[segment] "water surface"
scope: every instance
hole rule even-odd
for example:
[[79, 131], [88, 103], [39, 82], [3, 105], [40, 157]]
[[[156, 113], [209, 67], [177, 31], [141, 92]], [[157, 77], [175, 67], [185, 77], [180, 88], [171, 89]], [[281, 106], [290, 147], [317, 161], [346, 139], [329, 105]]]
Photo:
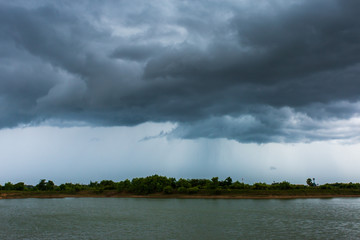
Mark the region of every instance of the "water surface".
[[145, 199], [123, 198], [67, 198], [63, 199], [18, 199], [0, 200], [0, 239], [135, 239], [360, 239], [360, 198], [308, 199], [274, 200], [270, 199], [259, 200], [243, 199]]

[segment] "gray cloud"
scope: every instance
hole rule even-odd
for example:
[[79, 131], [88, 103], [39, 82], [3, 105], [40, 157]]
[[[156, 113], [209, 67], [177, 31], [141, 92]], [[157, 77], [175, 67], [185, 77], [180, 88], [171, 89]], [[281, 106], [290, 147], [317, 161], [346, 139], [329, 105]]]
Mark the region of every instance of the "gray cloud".
[[160, 45], [152, 44], [140, 44], [134, 45], [132, 44], [128, 45], [124, 44], [116, 49], [111, 55], [112, 57], [127, 60], [140, 61], [144, 61], [155, 56], [157, 56], [155, 55], [163, 50], [161, 46]]
[[198, 1], [167, 2], [162, 4], [139, 1], [126, 2], [110, 1], [105, 2], [67, 1], [55, 2], [29, 1], [1, 2], [0, 7], [0, 128], [13, 127], [24, 124], [34, 125], [48, 123], [64, 124], [74, 122], [97, 126], [131, 126], [146, 122], [173, 122], [178, 126], [166, 136], [185, 138], [226, 138], [244, 142], [304, 142], [335, 139], [357, 141], [360, 130], [358, 126], [360, 88], [358, 78], [360, 71], [360, 23], [358, 19], [360, 5], [358, 1], [264, 1], [260, 3], [228, 1], [222, 3]]

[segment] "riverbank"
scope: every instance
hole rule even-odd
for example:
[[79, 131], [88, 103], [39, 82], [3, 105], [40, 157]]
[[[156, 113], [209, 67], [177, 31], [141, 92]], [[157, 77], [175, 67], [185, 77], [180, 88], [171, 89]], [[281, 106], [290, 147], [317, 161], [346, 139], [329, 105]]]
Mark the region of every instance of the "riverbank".
[[241, 193], [225, 193], [213, 195], [214, 194], [168, 194], [160, 193], [144, 195], [138, 195], [127, 193], [121, 193], [114, 191], [104, 191], [100, 193], [96, 192], [88, 191], [73, 192], [69, 193], [60, 192], [22, 191], [0, 191], [0, 199], [15, 199], [38, 198], [110, 198], [108, 197], [117, 198], [167, 198], [190, 199], [287, 199], [310, 198], [339, 198], [360, 197], [360, 192], [348, 191], [338, 191], [334, 192], [324, 191], [302, 191], [296, 192], [283, 190], [285, 191], [248, 191]]

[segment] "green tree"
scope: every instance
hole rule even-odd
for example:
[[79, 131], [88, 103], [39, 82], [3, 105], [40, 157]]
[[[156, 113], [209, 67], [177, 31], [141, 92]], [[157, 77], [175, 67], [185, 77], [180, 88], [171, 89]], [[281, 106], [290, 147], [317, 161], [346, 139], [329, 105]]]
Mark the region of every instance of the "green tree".
[[166, 186], [163, 190], [164, 193], [167, 194], [172, 194], [173, 192], [173, 188], [170, 186]]
[[101, 185], [104, 189], [105, 190], [111, 190], [116, 189], [116, 184], [111, 180], [102, 180], [100, 183], [100, 187]]
[[184, 194], [188, 192], [188, 189], [184, 187], [179, 187], [177, 190], [178, 193]]
[[181, 178], [176, 182], [176, 187], [180, 188], [178, 187], [190, 188], [191, 186], [191, 184], [188, 180]]
[[136, 178], [132, 179], [131, 184], [130, 191], [137, 194], [145, 194], [158, 193], [163, 191], [164, 187], [168, 186], [173, 184], [173, 180], [163, 176], [153, 175], [154, 176], [149, 176], [145, 178]]
[[90, 181], [89, 185], [87, 185], [91, 188], [98, 188], [100, 184], [96, 181], [94, 182]]
[[261, 182], [253, 184], [253, 189], [258, 190], [266, 190], [268, 189], [268, 185], [266, 183], [262, 183]]
[[308, 178], [306, 181], [307, 185], [310, 186], [314, 186], [314, 185], [311, 178]]
[[41, 191], [51, 191], [55, 189], [55, 185], [53, 181], [49, 180], [46, 183], [46, 179], [41, 179], [39, 183], [39, 184], [36, 185], [36, 188]]
[[188, 193], [190, 194], [194, 194], [199, 192], [199, 188], [197, 187], [192, 187], [188, 189]]
[[232, 189], [244, 189], [245, 188], [245, 184], [243, 183], [239, 183], [241, 182], [238, 181], [234, 182], [231, 186]]
[[14, 190], [14, 186], [11, 182], [7, 182], [6, 184], [5, 182], [4, 189], [5, 190]]
[[40, 181], [36, 186], [37, 189], [41, 191], [45, 191], [46, 189], [46, 179], [41, 179]]
[[285, 190], [290, 189], [292, 188], [290, 183], [286, 181], [282, 181], [284, 182], [279, 183], [279, 187], [281, 190]]
[[25, 186], [24, 182], [20, 182], [16, 184], [15, 184], [13, 188], [14, 190], [21, 191], [25, 190]]
[[189, 180], [189, 181], [192, 187], [207, 188], [205, 187], [211, 185], [211, 181], [208, 179], [193, 179]]
[[117, 190], [120, 192], [126, 191], [130, 191], [131, 187], [131, 183], [129, 179], [125, 179], [127, 180], [121, 181], [117, 184]]
[[55, 189], [55, 185], [53, 181], [49, 180], [45, 185], [45, 187], [47, 191], [51, 191]]
[[219, 184], [219, 180], [218, 177], [214, 177], [210, 180], [212, 181], [210, 186], [211, 186], [212, 189], [214, 189], [218, 188]]
[[231, 186], [232, 182], [232, 178], [231, 177], [227, 177], [224, 181], [224, 186], [228, 188], [229, 187]]

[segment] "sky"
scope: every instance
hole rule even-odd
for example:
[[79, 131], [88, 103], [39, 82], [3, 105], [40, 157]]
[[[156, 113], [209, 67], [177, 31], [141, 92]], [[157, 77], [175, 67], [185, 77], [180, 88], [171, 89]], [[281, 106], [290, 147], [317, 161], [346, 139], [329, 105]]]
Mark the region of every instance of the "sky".
[[205, 1], [40, 1], [0, 1], [0, 185], [8, 181], [35, 184], [42, 178], [51, 179], [56, 183], [73, 182], [86, 183], [97, 180], [110, 179], [117, 181], [156, 174], [179, 178], [192, 178], [231, 177], [248, 183], [281, 181], [285, 180], [295, 183], [305, 183], [307, 177], [316, 178], [318, 182], [360, 182], [360, 34], [360, 2], [355, 0], [283, 1], [251, 0]]

